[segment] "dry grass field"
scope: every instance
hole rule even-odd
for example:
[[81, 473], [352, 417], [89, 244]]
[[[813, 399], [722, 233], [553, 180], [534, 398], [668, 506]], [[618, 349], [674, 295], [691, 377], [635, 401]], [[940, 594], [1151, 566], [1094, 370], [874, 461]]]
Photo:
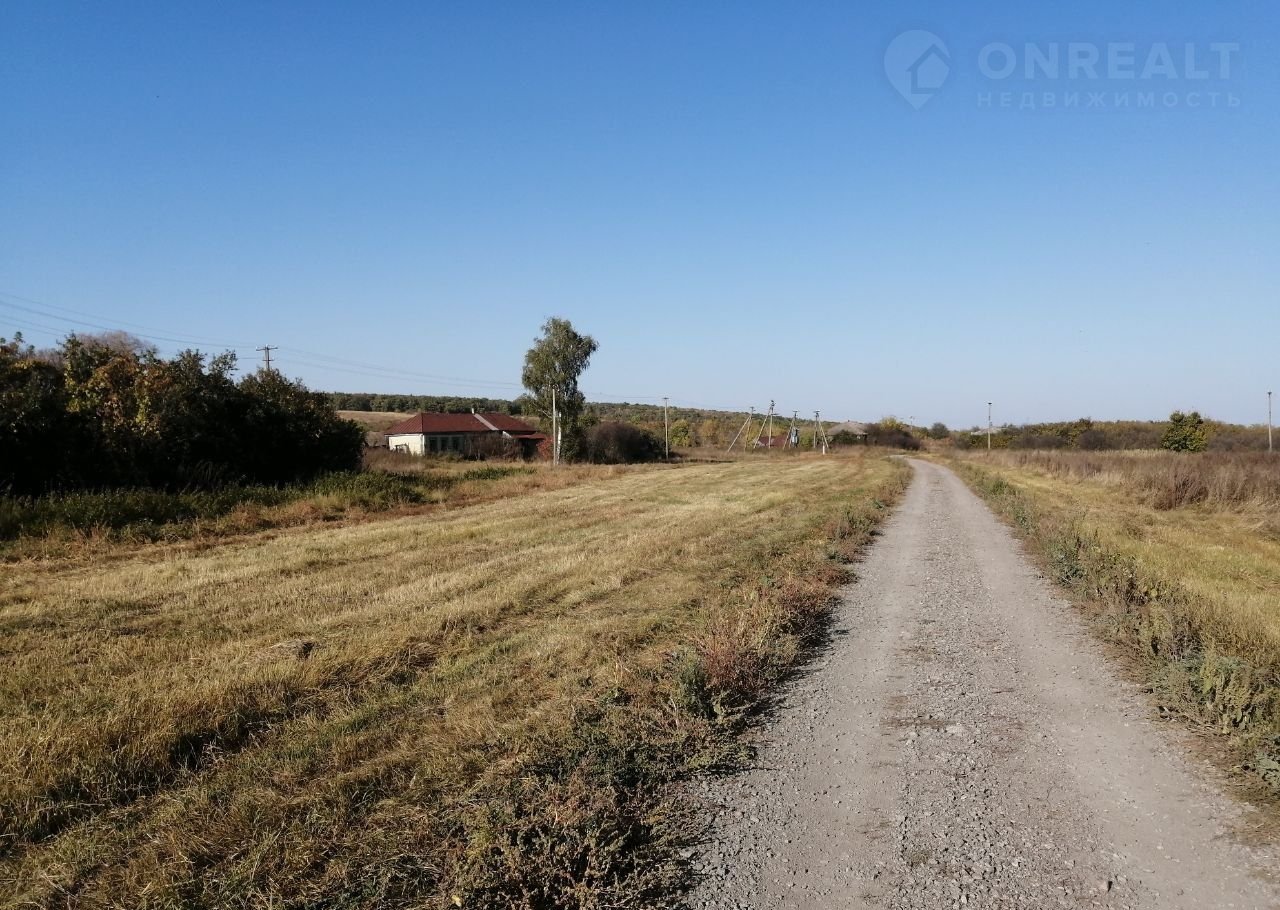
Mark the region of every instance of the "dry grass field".
[[1229, 454], [1005, 452], [958, 459], [963, 474], [1028, 536], [1056, 579], [1101, 608], [1101, 618], [1111, 636], [1134, 647], [1145, 658], [1153, 687], [1165, 708], [1232, 735], [1240, 762], [1280, 793], [1280, 457]]
[[103, 907], [653, 906], [680, 871], [671, 862], [684, 811], [667, 803], [662, 784], [693, 764], [715, 760], [741, 712], [793, 661], [844, 574], [836, 557], [853, 555], [905, 483], [906, 467], [878, 456], [852, 455], [624, 471], [440, 513], [237, 539], [203, 551], [146, 548], [109, 560], [42, 560], [6, 565], [0, 592], [0, 705], [0, 893], [13, 905]]

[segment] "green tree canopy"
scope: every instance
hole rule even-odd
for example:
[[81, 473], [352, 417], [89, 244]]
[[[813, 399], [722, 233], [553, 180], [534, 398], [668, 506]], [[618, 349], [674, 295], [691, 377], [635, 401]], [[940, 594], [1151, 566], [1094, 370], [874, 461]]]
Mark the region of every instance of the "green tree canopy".
[[238, 482], [283, 483], [358, 466], [363, 443], [361, 427], [337, 417], [326, 395], [310, 391], [273, 370], [262, 370], [235, 382], [236, 359], [232, 352], [210, 357], [188, 350], [167, 359], [130, 337], [115, 333], [107, 336], [70, 336], [53, 352], [37, 352], [17, 338], [10, 342], [0, 337], [0, 491], [33, 495], [59, 490], [117, 487], [206, 488]]
[[1170, 423], [1161, 440], [1161, 447], [1167, 450], [1181, 452], [1200, 452], [1206, 449], [1208, 441], [1208, 432], [1203, 419], [1197, 411], [1186, 413], [1176, 411], [1170, 415]]
[[571, 455], [578, 435], [586, 400], [578, 385], [580, 375], [587, 367], [598, 346], [592, 337], [578, 333], [567, 319], [552, 317], [544, 323], [541, 335], [526, 354], [522, 374], [522, 383], [529, 393], [522, 399], [531, 410], [545, 417], [551, 417], [553, 393], [566, 442], [562, 450]]

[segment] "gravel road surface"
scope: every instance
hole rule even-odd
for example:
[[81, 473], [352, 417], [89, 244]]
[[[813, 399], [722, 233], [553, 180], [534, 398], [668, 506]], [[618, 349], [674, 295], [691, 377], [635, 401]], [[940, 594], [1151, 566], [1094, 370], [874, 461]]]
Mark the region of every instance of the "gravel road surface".
[[1183, 733], [1152, 720], [1149, 704], [1110, 665], [1076, 613], [1029, 564], [1016, 540], [952, 472], [932, 463], [913, 461], [915, 480], [845, 594], [831, 644], [793, 684], [761, 731], [756, 764], [743, 774], [703, 780], [693, 788], [717, 813], [711, 840], [697, 860], [704, 878], [689, 900], [695, 908], [1023, 908], [1096, 907], [1205, 910], [1280, 907], [1280, 852], [1248, 836], [1257, 814], [1222, 792], [1206, 762], [1193, 758]]

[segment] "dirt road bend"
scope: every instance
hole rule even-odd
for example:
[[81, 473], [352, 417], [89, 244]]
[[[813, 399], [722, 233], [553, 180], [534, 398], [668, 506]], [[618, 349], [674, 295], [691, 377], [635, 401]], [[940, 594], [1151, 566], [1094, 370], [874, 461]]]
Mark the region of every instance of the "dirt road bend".
[[712, 839], [697, 860], [706, 877], [689, 901], [697, 908], [1018, 908], [1097, 907], [1204, 910], [1280, 907], [1280, 855], [1273, 845], [1248, 845], [1253, 812], [1222, 793], [1205, 763], [1192, 758], [1178, 731], [1159, 725], [1134, 687], [1120, 679], [1078, 617], [1022, 555], [1020, 545], [953, 473], [938, 465], [914, 460], [915, 480], [845, 595], [831, 644], [793, 684], [761, 733], [756, 764], [742, 775], [704, 780], [694, 789], [717, 810]]

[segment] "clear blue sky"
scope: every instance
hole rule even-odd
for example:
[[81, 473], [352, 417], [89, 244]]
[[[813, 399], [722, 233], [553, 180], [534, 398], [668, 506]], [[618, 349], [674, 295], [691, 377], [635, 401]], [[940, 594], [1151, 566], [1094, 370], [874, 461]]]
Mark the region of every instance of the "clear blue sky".
[[[1264, 420], [1266, 388], [1280, 388], [1280, 14], [1274, 2], [976, 3], [739, 3], [70, 4], [10, 2], [0, 11], [0, 294], [0, 331], [47, 344], [81, 320], [242, 349], [274, 343], [283, 369], [321, 389], [513, 396], [523, 352], [547, 315], [564, 315], [601, 343], [583, 386], [597, 399], [661, 397], [692, 405], [815, 410], [836, 419], [897, 416], [972, 426], [995, 399], [997, 421], [1164, 416], [1178, 406], [1245, 423]], [[994, 41], [1016, 49], [1134, 43], [1139, 68], [1153, 44], [1171, 47], [1178, 72], [1141, 78], [1107, 70], [1098, 81], [984, 73], [981, 52]], [[945, 43], [950, 71], [917, 111], [886, 77], [886, 48], [902, 31], [924, 29]], [[1176, 93], [1176, 106], [1086, 108], [1087, 91]], [[1239, 104], [1189, 108], [1188, 92], [1231, 92]], [[1058, 96], [1055, 108], [1019, 109], [1025, 91]], [[1223, 78], [1208, 46], [1238, 44]], [[1188, 43], [1201, 55], [1189, 70], [1182, 55]], [[419, 374], [481, 381], [457, 385]]]

